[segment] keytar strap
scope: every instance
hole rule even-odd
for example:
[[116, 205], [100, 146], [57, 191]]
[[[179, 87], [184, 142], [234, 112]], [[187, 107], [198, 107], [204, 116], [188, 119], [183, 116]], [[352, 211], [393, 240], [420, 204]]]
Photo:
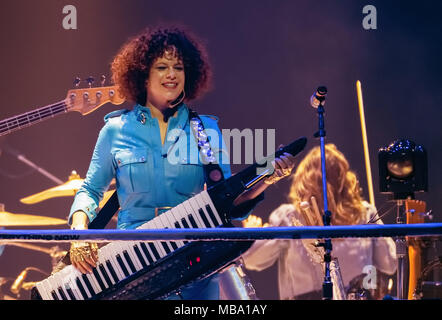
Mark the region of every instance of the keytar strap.
[[206, 182], [208, 188], [215, 184], [224, 180], [225, 178], [221, 168], [218, 163], [211, 148], [203, 123], [198, 114], [193, 110], [189, 108], [189, 118], [190, 130], [192, 131], [196, 141], [203, 165], [205, 182]]

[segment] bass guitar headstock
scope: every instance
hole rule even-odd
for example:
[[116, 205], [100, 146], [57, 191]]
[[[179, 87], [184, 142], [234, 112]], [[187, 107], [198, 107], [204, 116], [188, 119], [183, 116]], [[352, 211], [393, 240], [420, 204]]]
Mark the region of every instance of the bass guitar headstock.
[[[126, 101], [125, 99], [119, 91], [117, 86], [104, 86], [104, 76], [102, 76], [102, 87], [92, 87], [93, 80], [92, 76], [86, 79], [89, 85], [89, 88], [78, 88], [69, 90], [65, 99], [67, 107], [69, 111], [78, 111], [83, 115], [87, 115], [106, 103], [110, 103], [115, 105], [119, 105]], [[73, 83], [78, 87], [81, 79], [77, 78]]]

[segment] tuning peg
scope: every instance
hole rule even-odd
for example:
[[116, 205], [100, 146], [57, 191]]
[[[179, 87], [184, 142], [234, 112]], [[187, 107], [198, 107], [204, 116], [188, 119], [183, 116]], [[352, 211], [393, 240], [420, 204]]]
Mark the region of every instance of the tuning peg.
[[104, 86], [105, 85], [106, 77], [107, 76], [103, 75], [101, 77], [101, 86]]
[[82, 80], [78, 77], [77, 76], [74, 80], [74, 83], [75, 87], [78, 87], [81, 81]]
[[95, 80], [92, 76], [89, 76], [86, 80], [86, 81], [88, 84], [90, 88]]

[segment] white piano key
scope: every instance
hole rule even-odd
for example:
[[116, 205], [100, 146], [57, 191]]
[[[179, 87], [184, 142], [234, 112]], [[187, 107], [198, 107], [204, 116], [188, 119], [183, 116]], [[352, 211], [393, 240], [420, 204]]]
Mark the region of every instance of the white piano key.
[[84, 300], [83, 296], [82, 296], [76, 283], [75, 283], [73, 274], [71, 273], [68, 277], [69, 286], [70, 286], [72, 292], [77, 300]]
[[106, 260], [102, 260], [104, 261], [100, 264], [102, 264], [106, 272], [111, 283], [111, 285], [115, 285], [117, 282], [113, 277], [106, 263]]
[[136, 243], [135, 241], [131, 241], [127, 243], [128, 252], [132, 259], [132, 261], [137, 271], [142, 270], [143, 268], [142, 261], [141, 263], [140, 259], [135, 251], [134, 246]]
[[204, 207], [197, 199], [198, 194], [197, 196], [194, 197], [190, 200], [194, 200], [189, 202], [195, 212], [196, 211], [198, 215], [199, 213], [199, 209], [203, 210], [203, 214], [207, 220], [210, 226], [208, 227], [213, 228], [215, 227], [215, 225], [212, 221], [212, 220], [204, 208]]
[[[164, 218], [168, 219], [169, 225], [171, 229], [176, 229], [175, 223], [177, 218], [176, 215], [175, 210], [172, 209], [168, 212], [170, 212], [170, 214], [166, 216], [165, 214], [164, 217]], [[176, 240], [175, 243], [178, 246], [176, 247], [180, 247], [184, 246], [184, 242], [181, 240]]]
[[[161, 215], [157, 217], [161, 223], [163, 229], [169, 228], [167, 229], [175, 228], [175, 227], [170, 225], [169, 221], [165, 215], [166, 214], [161, 214]], [[172, 246], [171, 241], [165, 241], [168, 246], [170, 251], [173, 252], [174, 250]]]
[[87, 286], [82, 277], [83, 274], [79, 271], [76, 268], [74, 271], [75, 280], [79, 280], [88, 298], [91, 298], [93, 295], [94, 294], [90, 292]]
[[[111, 284], [112, 285], [117, 283], [113, 278], [106, 264], [107, 259], [108, 261], [106, 246], [107, 248], [107, 245], [102, 247], [98, 250], [98, 266], [101, 265], [103, 266], [109, 277]], [[99, 270], [100, 274], [104, 277], [104, 276], [99, 268], [96, 270]], [[106, 286], [106, 281], [105, 284]]]
[[183, 224], [182, 220], [183, 218], [186, 222], [188, 226], [188, 228], [193, 228], [191, 223], [188, 217], [188, 213], [184, 206], [180, 204], [181, 205], [176, 206], [176, 208], [179, 212], [180, 216], [181, 216], [180, 223]]
[[[112, 285], [112, 283], [108, 283], [108, 282], [112, 282], [112, 276], [107, 272], [106, 265], [103, 263], [99, 263], [97, 266], [97, 270], [102, 279], [102, 281], [106, 289], [111, 287]], [[108, 280], [105, 279], [107, 279], [105, 275], [101, 269], [100, 267], [102, 267], [107, 274], [108, 276]]]
[[114, 270], [116, 275], [117, 275], [119, 281], [120, 281], [126, 278], [125, 277], [124, 273], [121, 269], [117, 260], [116, 259], [116, 254], [118, 253], [114, 245], [114, 243], [111, 243], [105, 247], [102, 248], [105, 249], [104, 254], [107, 258]]
[[197, 213], [199, 212], [194, 212], [194, 210], [188, 201], [186, 201], [182, 203], [182, 204], [185, 210], [188, 215], [191, 214], [195, 221], [199, 229], [200, 228], [204, 228], [206, 227], [199, 214]]
[[55, 294], [58, 298], [58, 300], [63, 300], [61, 296], [58, 292], [58, 287], [62, 284], [59, 284], [58, 278], [57, 278], [53, 275], [52, 275], [47, 279], [50, 285], [51, 291], [48, 293], [52, 294], [52, 292], [55, 292]]
[[38, 291], [43, 300], [53, 300], [53, 299], [48, 291], [48, 289], [46, 285], [47, 281], [47, 279], [44, 279], [36, 284]]
[[55, 300], [56, 299], [52, 296], [51, 292], [54, 290], [53, 285], [53, 284], [50, 279], [52, 278], [50, 277], [49, 277], [45, 280], [45, 284], [47, 291], [47, 292], [49, 295], [51, 300]]
[[[61, 289], [67, 300], [71, 300], [70, 297], [65, 288], [65, 279], [61, 273], [62, 272], [58, 272], [53, 275], [57, 283], [58, 281], [59, 286], [57, 288], [53, 288], [56, 290]], [[62, 298], [60, 294], [59, 295], [63, 301], [64, 300], [66, 300]]]
[[[152, 259], [156, 262], [158, 260], [151, 249], [149, 244], [152, 244], [158, 253], [160, 257], [160, 259], [166, 255], [165, 251], [160, 242], [155, 240], [150, 240], [152, 241], [145, 241], [146, 247], [147, 245], [148, 250], [151, 254]], [[157, 229], [153, 219], [138, 227], [141, 229]]]
[[134, 242], [133, 245], [134, 246], [136, 245], [141, 255], [144, 260], [144, 261], [148, 267], [150, 264], [150, 262], [141, 246], [141, 242]]
[[100, 267], [101, 263], [97, 262], [97, 265], [96, 270], [103, 284], [106, 289], [110, 287], [109, 286], [107, 283], [106, 279], [101, 271]]
[[[152, 241], [152, 242], [154, 245], [161, 258], [162, 258], [167, 255], [160, 241], [154, 240], [156, 241]], [[148, 225], [150, 229], [160, 229], [157, 225], [155, 219], [153, 219], [149, 221]]]
[[72, 300], [67, 292], [67, 288], [71, 288], [70, 289], [76, 300], [77, 299], [78, 300], [75, 294], [71, 283], [70, 280], [72, 276], [72, 269], [75, 268], [71, 265], [67, 266], [60, 271], [58, 273], [63, 280], [63, 284], [64, 288], [66, 291], [67, 297]]
[[102, 291], [100, 286], [99, 285], [97, 280], [96, 279], [96, 278], [92, 271], [91, 273], [86, 273], [86, 276], [91, 284], [94, 291], [95, 291], [94, 296]]
[[183, 223], [182, 225], [181, 219], [184, 217], [183, 212], [182, 210], [178, 210], [180, 209], [176, 207], [171, 210], [171, 211], [174, 217], [175, 223], [174, 221], [174, 225], [177, 221], [181, 228], [184, 228]]
[[157, 260], [157, 259], [151, 249], [148, 242], [142, 242], [145, 244], [146, 248], [149, 253], [151, 258], [154, 262], [154, 264]]
[[207, 217], [208, 217], [215, 227], [219, 226], [221, 224], [221, 220], [215, 216], [215, 221], [213, 221], [206, 208], [206, 201], [202, 198], [201, 194], [199, 194], [193, 198], [195, 198], [195, 199], [199, 204], [203, 210], [206, 216]]
[[[121, 253], [120, 255], [123, 259], [124, 257], [123, 261], [126, 262], [126, 257], [124, 256], [124, 252], [125, 250], [128, 254], [136, 270], [137, 271], [138, 271], [143, 268], [142, 267], [141, 264], [129, 244], [130, 243], [122, 242], [117, 243], [119, 244], [121, 249]], [[131, 274], [133, 274], [134, 273], [130, 267], [128, 261], [126, 264], [128, 268], [128, 272]]]
[[124, 256], [124, 250], [126, 250], [121, 243], [122, 242], [115, 242], [114, 244], [118, 251], [117, 255], [118, 254], [120, 256], [123, 263], [126, 268], [126, 269], [130, 275], [133, 273], [131, 270], [128, 262], [126, 262], [126, 258]]

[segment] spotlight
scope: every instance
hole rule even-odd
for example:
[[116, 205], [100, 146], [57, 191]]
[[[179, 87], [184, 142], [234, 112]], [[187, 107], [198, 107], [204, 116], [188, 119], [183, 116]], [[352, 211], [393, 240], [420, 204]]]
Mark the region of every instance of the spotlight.
[[428, 180], [427, 157], [425, 149], [421, 146], [416, 144], [412, 141], [405, 139], [401, 139], [395, 141], [388, 146], [380, 149], [378, 154], [380, 182], [380, 193], [392, 193], [395, 199], [399, 199], [414, 198], [414, 192], [424, 192], [428, 191]]

